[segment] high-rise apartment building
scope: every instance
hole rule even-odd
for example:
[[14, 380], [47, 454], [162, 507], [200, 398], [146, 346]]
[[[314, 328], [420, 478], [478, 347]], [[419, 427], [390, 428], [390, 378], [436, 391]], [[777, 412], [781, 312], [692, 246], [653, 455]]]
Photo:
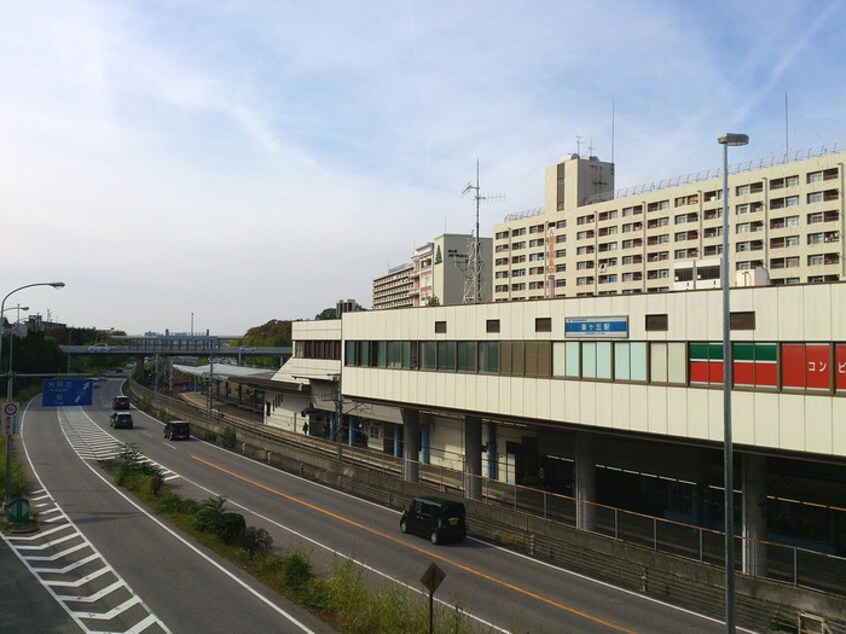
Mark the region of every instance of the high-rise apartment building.
[[[387, 275], [375, 279], [373, 283], [373, 309], [426, 306], [434, 297], [440, 305], [452, 305], [464, 303], [469, 263], [471, 235], [444, 234], [414, 249], [410, 263], [391, 269]], [[481, 297], [483, 302], [491, 301], [492, 296], [491, 271], [492, 238], [481, 238], [479, 243], [482, 276]]]
[[[545, 207], [535, 212], [511, 215], [494, 227], [494, 301], [509, 301], [557, 297], [626, 294], [719, 287], [722, 244], [722, 173], [717, 170], [614, 192], [614, 165], [592, 157], [585, 159], [573, 154], [545, 171]], [[733, 285], [813, 283], [846, 279], [844, 251], [844, 164], [846, 153], [807, 151], [793, 161], [782, 156], [729, 168], [731, 252], [728, 259]]]

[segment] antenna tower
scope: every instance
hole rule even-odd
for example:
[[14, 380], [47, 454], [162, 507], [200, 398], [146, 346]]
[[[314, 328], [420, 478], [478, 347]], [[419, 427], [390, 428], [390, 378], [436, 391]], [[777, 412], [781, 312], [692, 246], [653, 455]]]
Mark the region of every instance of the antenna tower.
[[[479, 210], [481, 201], [491, 199], [480, 194], [479, 173], [479, 161], [477, 157], [476, 174], [476, 185], [468, 183], [462, 193], [462, 197], [472, 190], [475, 201], [475, 229], [469, 242], [469, 251], [467, 263], [464, 270], [465, 276], [463, 299], [465, 304], [474, 304], [481, 303], [483, 286], [482, 281], [482, 271], [485, 263], [481, 260]], [[497, 200], [503, 197], [498, 195]]]

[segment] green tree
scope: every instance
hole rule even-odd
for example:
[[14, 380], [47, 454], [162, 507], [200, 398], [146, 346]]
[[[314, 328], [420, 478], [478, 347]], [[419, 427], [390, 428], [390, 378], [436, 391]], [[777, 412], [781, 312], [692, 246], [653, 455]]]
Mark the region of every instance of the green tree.
[[330, 320], [338, 318], [336, 314], [336, 309], [332, 307], [328, 307], [330, 308], [326, 308], [317, 315], [315, 317], [316, 320]]

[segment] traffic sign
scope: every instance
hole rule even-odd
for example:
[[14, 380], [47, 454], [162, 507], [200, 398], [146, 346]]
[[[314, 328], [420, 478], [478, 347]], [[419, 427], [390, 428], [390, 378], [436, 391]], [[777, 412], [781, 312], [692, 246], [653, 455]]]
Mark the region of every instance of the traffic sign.
[[16, 402], [7, 402], [3, 407], [3, 417], [2, 421], [3, 425], [3, 435], [8, 436], [17, 434], [18, 422], [18, 416], [19, 404]]
[[8, 503], [5, 507], [7, 521], [12, 522], [23, 522], [29, 520], [29, 502], [23, 498], [16, 498]]
[[53, 380], [44, 380], [42, 386], [42, 407], [61, 406], [84, 406], [92, 404], [93, 387], [93, 379], [57, 379]]
[[432, 593], [434, 593], [445, 578], [445, 574], [433, 561], [423, 575], [420, 580], [423, 585]]

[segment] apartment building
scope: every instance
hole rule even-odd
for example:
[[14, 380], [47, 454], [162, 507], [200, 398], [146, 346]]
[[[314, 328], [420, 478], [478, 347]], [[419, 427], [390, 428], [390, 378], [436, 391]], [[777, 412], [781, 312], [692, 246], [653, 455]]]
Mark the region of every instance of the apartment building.
[[372, 289], [372, 305], [374, 310], [408, 307], [412, 306], [412, 300], [409, 292], [413, 286], [410, 276], [413, 269], [411, 263], [405, 263], [389, 269], [387, 274], [373, 280]]
[[[614, 192], [614, 166], [595, 157], [583, 158], [573, 153], [545, 171], [545, 207], [531, 212], [510, 215], [494, 227], [494, 302], [560, 297], [646, 293], [719, 287], [722, 250], [722, 172], [715, 170]], [[817, 283], [846, 279], [844, 252], [844, 153], [818, 149], [729, 167], [731, 253], [728, 260], [732, 285]]]
[[[373, 309], [427, 306], [435, 297], [440, 305], [452, 305], [465, 303], [472, 236], [467, 234], [444, 234], [415, 248], [410, 263], [391, 269], [387, 275], [377, 278], [373, 282]], [[481, 298], [484, 303], [492, 300], [491, 268], [492, 238], [480, 238], [479, 245], [481, 268]]]

